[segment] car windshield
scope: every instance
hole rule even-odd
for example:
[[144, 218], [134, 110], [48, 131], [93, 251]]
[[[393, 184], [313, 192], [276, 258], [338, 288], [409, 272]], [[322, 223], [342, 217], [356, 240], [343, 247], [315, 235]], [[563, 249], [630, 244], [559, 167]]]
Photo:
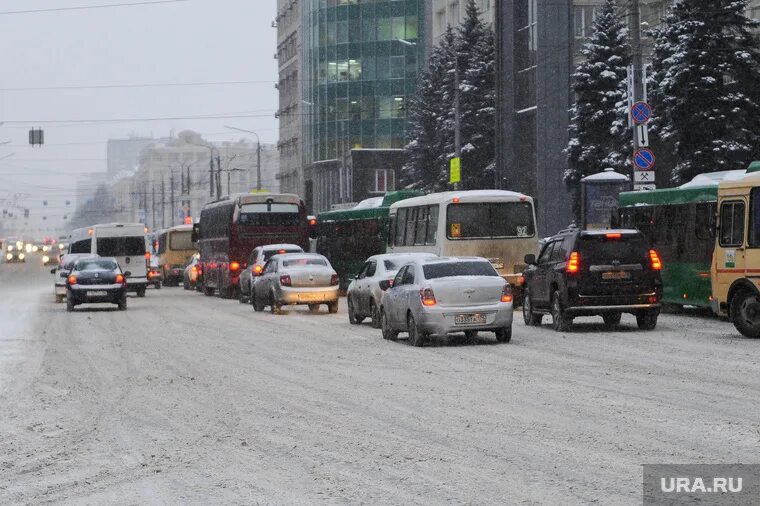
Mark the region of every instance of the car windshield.
[[94, 259], [96, 260], [81, 260], [77, 262], [75, 266], [75, 270], [82, 272], [92, 271], [115, 270], [119, 267], [116, 262], [112, 260]]
[[604, 234], [582, 234], [579, 241], [578, 250], [582, 259], [587, 262], [600, 263], [615, 260], [625, 263], [640, 263], [648, 259], [649, 246], [645, 238], [640, 234], [621, 234], [620, 237], [609, 238]]
[[391, 259], [389, 258], [382, 260], [386, 271], [395, 271], [405, 264], [413, 260], [416, 257], [410, 256], [403, 257], [395, 257]]
[[296, 267], [319, 266], [327, 266], [327, 262], [324, 258], [316, 257], [298, 257], [300, 258], [284, 259], [283, 262], [283, 267]]
[[465, 276], [498, 276], [497, 272], [489, 262], [479, 261], [458, 261], [456, 262], [447, 262], [435, 263], [423, 265], [423, 271], [426, 279], [433, 279], [446, 277]]
[[145, 240], [144, 236], [136, 236], [132, 237], [106, 237], [98, 238], [96, 242], [97, 250], [97, 254], [101, 256], [140, 256], [145, 254], [146, 250]]
[[284, 249], [263, 251], [263, 261], [269, 260], [273, 256], [277, 254], [290, 253], [300, 253], [303, 251], [300, 249]]

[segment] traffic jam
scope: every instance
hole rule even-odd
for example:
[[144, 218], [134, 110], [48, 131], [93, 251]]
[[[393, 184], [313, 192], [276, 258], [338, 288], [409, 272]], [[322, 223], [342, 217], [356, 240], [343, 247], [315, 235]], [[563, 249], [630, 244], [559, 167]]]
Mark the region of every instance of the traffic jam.
[[[716, 194], [706, 213], [712, 213], [701, 249], [706, 264], [692, 275], [674, 267], [682, 261], [657, 227], [646, 227], [661, 211], [655, 203], [646, 206], [630, 201], [644, 194], [623, 191], [615, 227], [585, 229], [572, 224], [551, 237], [538, 238], [532, 197], [504, 190], [451, 191], [427, 195], [406, 189], [369, 199], [353, 207], [308, 217], [304, 203], [297, 195], [258, 192], [234, 195], [206, 204], [197, 222], [151, 232], [144, 224], [112, 223], [77, 229], [63, 239], [37, 244], [10, 237], [5, 240], [5, 262], [24, 262], [37, 253], [43, 265], [53, 264], [54, 298], [71, 312], [83, 305], [108, 303], [126, 311], [129, 293], [141, 299], [152, 289], [177, 287], [250, 305], [253, 311], [278, 315], [301, 305], [313, 313], [339, 313], [341, 297], [345, 297], [347, 324], [358, 325], [367, 320], [385, 339], [395, 341], [401, 333], [414, 346], [455, 333], [472, 340], [480, 333], [490, 333], [498, 344], [511, 341], [514, 309], [521, 310], [525, 326], [540, 326], [546, 318], [557, 332], [571, 331], [575, 317], [599, 316], [607, 329], [618, 327], [623, 314], [632, 314], [640, 331], [655, 330], [660, 312], [678, 305], [710, 308], [716, 315], [728, 318], [742, 336], [760, 337], [760, 300], [753, 276], [760, 261], [751, 246], [760, 225], [746, 203], [760, 176], [757, 163], [723, 182], [714, 178], [703, 184]], [[684, 290], [700, 283], [708, 286], [698, 300]], [[692, 233], [674, 225], [671, 241], [683, 240]], [[657, 190], [646, 193], [649, 199], [656, 198]]]

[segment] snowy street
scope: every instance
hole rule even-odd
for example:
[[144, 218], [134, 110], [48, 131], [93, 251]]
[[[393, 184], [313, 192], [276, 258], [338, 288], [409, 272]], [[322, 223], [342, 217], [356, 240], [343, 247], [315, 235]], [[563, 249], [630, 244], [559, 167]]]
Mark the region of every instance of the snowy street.
[[739, 338], [730, 324], [706, 317], [664, 315], [655, 332], [639, 332], [629, 315], [618, 332], [604, 332], [600, 318], [583, 319], [570, 334], [557, 334], [547, 326], [530, 330], [516, 317], [512, 343], [498, 346], [489, 333], [468, 345], [463, 337], [420, 349], [384, 340], [370, 325], [350, 326], [345, 313], [312, 315], [299, 309], [280, 316], [253, 312], [250, 306], [172, 288], [149, 291], [145, 299], [130, 297], [128, 311], [78, 308], [72, 315], [53, 302], [51, 274], [35, 265], [4, 265], [0, 271], [1, 338], [0, 343], [0, 503], [80, 502], [95, 503], [312, 503], [321, 501], [383, 503], [443, 502], [587, 504], [601, 499], [606, 504], [631, 504], [641, 501], [641, 463], [697, 462], [755, 462], [760, 448], [758, 341]]

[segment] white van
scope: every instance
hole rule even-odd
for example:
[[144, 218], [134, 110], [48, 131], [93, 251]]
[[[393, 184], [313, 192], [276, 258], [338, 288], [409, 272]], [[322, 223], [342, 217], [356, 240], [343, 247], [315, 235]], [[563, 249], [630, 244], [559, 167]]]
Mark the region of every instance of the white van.
[[145, 236], [147, 230], [144, 224], [134, 223], [113, 223], [109, 224], [100, 224], [89, 227], [73, 230], [69, 238], [69, 253], [88, 253], [106, 257], [114, 257], [123, 271], [129, 271], [130, 275], [127, 281], [128, 290], [136, 292], [139, 297], [143, 297], [148, 286]]

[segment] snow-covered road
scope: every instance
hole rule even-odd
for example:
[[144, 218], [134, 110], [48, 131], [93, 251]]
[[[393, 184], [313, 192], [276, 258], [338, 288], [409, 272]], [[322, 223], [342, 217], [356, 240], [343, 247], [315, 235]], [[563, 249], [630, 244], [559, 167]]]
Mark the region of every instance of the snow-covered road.
[[349, 326], [344, 307], [337, 316], [296, 310], [280, 316], [253, 312], [250, 306], [171, 288], [149, 291], [146, 299], [129, 298], [129, 311], [82, 310], [69, 314], [52, 300], [52, 276], [37, 265], [0, 267], [0, 503], [159, 504], [163, 503], [306, 504], [320, 503], [641, 504], [642, 463], [759, 463], [760, 448], [760, 342], [740, 338], [730, 324], [705, 317], [664, 315], [656, 332], [638, 332], [631, 317], [624, 316], [622, 329], [604, 332], [600, 319], [584, 319], [571, 333], [557, 334], [548, 327], [526, 328], [517, 317], [512, 343], [498, 346], [490, 333], [469, 344], [462, 337], [422, 349], [383, 340], [369, 325]]

